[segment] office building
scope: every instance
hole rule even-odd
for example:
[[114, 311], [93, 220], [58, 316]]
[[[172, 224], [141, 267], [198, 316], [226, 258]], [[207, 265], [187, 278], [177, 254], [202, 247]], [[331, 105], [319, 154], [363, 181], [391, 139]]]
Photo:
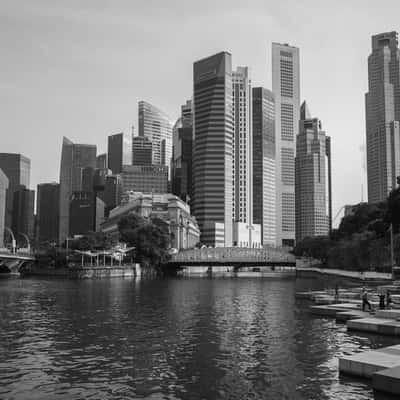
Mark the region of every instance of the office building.
[[60, 190], [60, 185], [54, 182], [52, 183], [44, 183], [37, 186], [36, 222], [37, 226], [36, 232], [39, 243], [44, 242], [58, 242], [59, 226], [59, 212]]
[[137, 136], [132, 138], [132, 165], [152, 165], [152, 149], [153, 147], [151, 141], [146, 137], [141, 136]]
[[121, 175], [106, 175], [104, 179], [105, 179], [104, 184], [104, 190], [99, 192], [98, 191], [98, 196], [104, 203], [105, 208], [104, 215], [106, 217], [108, 217], [109, 213], [112, 209], [116, 207], [120, 204], [122, 195], [122, 182]]
[[195, 218], [191, 215], [189, 206], [175, 195], [169, 194], [148, 194], [133, 192], [124, 194], [124, 200], [122, 204], [111, 211], [109, 217], [101, 226], [102, 231], [115, 237], [119, 237], [118, 226], [118, 221], [123, 217], [132, 213], [137, 214], [145, 218], [159, 218], [167, 223], [171, 237], [171, 247], [178, 249], [192, 248], [199, 242], [200, 236], [200, 231]]
[[272, 89], [275, 101], [276, 180], [276, 245], [294, 246], [295, 242], [295, 161], [296, 139], [298, 132], [300, 101], [299, 53], [299, 49], [286, 44], [272, 43]]
[[168, 187], [168, 167], [161, 165], [153, 165], [147, 166], [124, 166], [121, 176], [122, 184], [122, 193], [129, 191], [148, 193], [167, 193]]
[[172, 122], [169, 116], [159, 109], [146, 101], [139, 101], [138, 107], [139, 136], [149, 139], [152, 145], [152, 164], [157, 165], [166, 165], [169, 169], [172, 155]]
[[253, 120], [253, 223], [261, 225], [262, 245], [276, 245], [276, 172], [275, 125], [275, 105], [273, 93], [269, 90], [261, 87], [253, 88], [253, 104], [252, 108]]
[[12, 210], [15, 191], [19, 190], [21, 186], [28, 188], [30, 187], [30, 168], [31, 164], [30, 159], [20, 154], [6, 153], [0, 153], [0, 170], [1, 168], [7, 177], [9, 182], [6, 197], [6, 207], [5, 226], [11, 229], [12, 223]]
[[112, 172], [112, 174], [118, 174], [122, 172], [123, 165], [131, 165], [132, 161], [132, 139], [127, 135], [121, 132], [121, 133], [116, 134], [108, 136], [108, 150], [107, 157], [108, 167]]
[[98, 155], [96, 158], [96, 168], [99, 169], [106, 169], [108, 168], [107, 157], [107, 153], [105, 153]]
[[308, 109], [306, 102], [302, 103], [301, 110], [300, 131], [297, 137], [295, 167], [296, 211], [296, 242], [298, 243], [306, 237], [321, 236], [327, 236], [329, 232], [329, 225], [327, 211], [327, 198], [326, 200], [327, 188], [326, 136], [321, 127], [321, 121], [317, 118], [312, 118]]
[[224, 51], [194, 63], [194, 85], [193, 108], [194, 135], [193, 170], [193, 205], [192, 210], [200, 226], [202, 243], [215, 246], [217, 235], [212, 232], [218, 228], [219, 236], [223, 224], [225, 246], [230, 247], [232, 243], [233, 232], [232, 227], [232, 205], [233, 199], [232, 176], [233, 109], [232, 98], [232, 67], [231, 54]]
[[83, 170], [88, 167], [95, 169], [96, 167], [96, 145], [79, 144], [75, 144], [68, 139], [64, 137], [63, 140], [60, 171], [60, 211], [59, 234], [59, 241], [63, 242], [69, 235], [70, 222], [69, 218], [70, 214], [70, 202], [73, 192], [79, 192], [83, 190]]
[[8, 188], [9, 182], [9, 181], [7, 177], [4, 172], [0, 168], [0, 248], [4, 248], [4, 233], [5, 229], [6, 201], [6, 193]]
[[232, 84], [233, 116], [234, 130], [232, 148], [233, 159], [232, 178], [233, 200], [232, 204], [233, 226], [233, 244], [245, 247], [253, 247], [253, 238], [255, 231], [253, 225], [253, 204], [252, 165], [253, 149], [252, 126], [252, 93], [248, 67], [237, 67], [236, 71], [232, 71]]
[[172, 177], [172, 192], [183, 200], [183, 201], [190, 202], [192, 198], [192, 157], [193, 135], [193, 119], [191, 101], [190, 99], [181, 108], [181, 116], [175, 124], [173, 130], [173, 146], [172, 169], [171, 173]]
[[368, 202], [374, 203], [386, 200], [389, 193], [396, 185], [396, 177], [400, 175], [400, 52], [398, 46], [397, 32], [387, 32], [372, 36], [372, 51], [368, 58], [368, 91], [365, 96], [366, 112], [366, 137], [367, 159], [368, 196]]
[[14, 192], [13, 200], [12, 215], [12, 224], [11, 228], [14, 234], [16, 240], [20, 247], [28, 247], [27, 240], [32, 241], [34, 238], [34, 211], [35, 191], [25, 188], [25, 186], [19, 186], [21, 187]]

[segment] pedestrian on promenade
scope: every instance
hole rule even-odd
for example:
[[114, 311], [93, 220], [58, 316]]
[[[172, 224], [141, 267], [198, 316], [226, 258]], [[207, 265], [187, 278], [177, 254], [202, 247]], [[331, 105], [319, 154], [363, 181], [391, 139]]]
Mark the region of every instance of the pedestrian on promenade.
[[339, 286], [337, 283], [335, 286], [335, 301], [339, 301]]
[[373, 310], [372, 309], [372, 307], [368, 299], [368, 293], [364, 286], [362, 290], [362, 292], [361, 299], [362, 297], [362, 311], [365, 311], [365, 306], [368, 306], [369, 311]]
[[378, 294], [379, 298], [379, 309], [385, 309], [385, 293], [381, 292]]
[[386, 305], [389, 310], [391, 307], [392, 300], [391, 295], [389, 290], [387, 290], [386, 295]]

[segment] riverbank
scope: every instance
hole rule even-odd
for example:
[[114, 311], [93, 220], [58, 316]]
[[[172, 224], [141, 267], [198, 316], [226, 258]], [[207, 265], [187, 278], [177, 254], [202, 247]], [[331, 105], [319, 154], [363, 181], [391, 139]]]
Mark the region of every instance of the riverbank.
[[141, 276], [141, 269], [139, 264], [128, 264], [130, 265], [112, 266], [78, 266], [63, 268], [56, 268], [32, 266], [21, 271], [20, 273], [22, 277], [38, 277], [55, 278], [78, 279], [97, 279], [106, 278], [129, 277]]
[[305, 278], [314, 277], [328, 276], [344, 278], [347, 280], [357, 282], [366, 283], [383, 284], [391, 282], [393, 279], [391, 273], [384, 273], [372, 271], [361, 271], [363, 272], [337, 269], [331, 269], [312, 266], [310, 267], [296, 267], [296, 276]]

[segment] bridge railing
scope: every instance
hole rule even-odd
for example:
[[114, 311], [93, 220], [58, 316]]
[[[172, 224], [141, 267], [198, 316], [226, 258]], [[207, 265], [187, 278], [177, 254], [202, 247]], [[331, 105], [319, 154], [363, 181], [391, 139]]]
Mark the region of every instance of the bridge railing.
[[216, 261], [255, 262], [259, 261], [294, 262], [295, 258], [292, 254], [273, 248], [264, 248], [260, 249], [231, 247], [229, 248], [208, 248], [184, 250], [172, 256], [171, 261], [174, 262], [197, 262], [206, 261], [204, 262]]

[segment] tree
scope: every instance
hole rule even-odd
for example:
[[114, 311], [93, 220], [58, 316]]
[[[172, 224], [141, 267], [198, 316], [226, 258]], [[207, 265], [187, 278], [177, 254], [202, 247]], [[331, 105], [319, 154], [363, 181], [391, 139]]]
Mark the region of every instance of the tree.
[[158, 269], [168, 260], [168, 249], [170, 246], [170, 237], [168, 231], [168, 225], [162, 220], [158, 218], [152, 219], [145, 219], [136, 214], [130, 214], [119, 221], [118, 225], [121, 241], [131, 247], [135, 247], [136, 257], [141, 263], [143, 267], [152, 267]]

